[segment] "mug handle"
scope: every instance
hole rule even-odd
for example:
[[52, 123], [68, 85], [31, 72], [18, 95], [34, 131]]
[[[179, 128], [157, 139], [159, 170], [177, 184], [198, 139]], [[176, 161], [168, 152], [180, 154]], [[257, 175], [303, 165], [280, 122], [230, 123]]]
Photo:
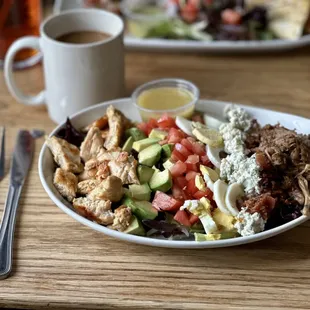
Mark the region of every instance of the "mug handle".
[[36, 105], [43, 104], [45, 100], [45, 93], [46, 92], [42, 91], [38, 94], [33, 96], [24, 94], [16, 85], [15, 80], [13, 76], [13, 64], [15, 55], [21, 50], [26, 48], [30, 48], [35, 49], [41, 51], [40, 42], [40, 38], [33, 36], [26, 36], [28, 37], [21, 38], [14, 42], [10, 47], [6, 55], [4, 63], [4, 74], [6, 83], [9, 90], [14, 98], [18, 101], [24, 104], [29, 105]]

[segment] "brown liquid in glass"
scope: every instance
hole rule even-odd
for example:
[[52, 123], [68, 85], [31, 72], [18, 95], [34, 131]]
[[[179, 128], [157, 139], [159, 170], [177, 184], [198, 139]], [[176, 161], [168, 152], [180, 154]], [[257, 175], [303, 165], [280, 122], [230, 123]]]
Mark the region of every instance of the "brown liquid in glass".
[[[0, 0], [0, 59], [4, 59], [6, 53], [10, 45], [18, 38], [29, 35], [38, 36], [39, 34], [39, 27], [41, 19], [41, 13], [40, 0]], [[25, 49], [17, 54], [15, 60], [19, 61], [24, 60], [32, 56], [38, 52], [31, 49]]]

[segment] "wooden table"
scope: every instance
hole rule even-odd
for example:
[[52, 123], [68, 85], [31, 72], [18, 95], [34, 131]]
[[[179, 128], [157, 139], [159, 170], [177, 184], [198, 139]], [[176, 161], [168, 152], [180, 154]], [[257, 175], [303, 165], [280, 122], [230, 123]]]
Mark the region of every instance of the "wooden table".
[[[43, 139], [36, 141], [35, 157], [31, 171], [22, 195], [17, 223], [14, 250], [14, 272], [10, 278], [0, 282], [0, 307], [41, 309], [47, 307], [54, 309], [249, 309], [310, 309], [310, 225], [307, 223], [284, 234], [268, 240], [245, 246], [224, 249], [198, 250], [182, 250], [154, 248], [126, 243], [112, 239], [79, 224], [54, 205], [42, 188], [37, 169], [38, 157]], [[284, 54], [224, 56], [130, 53], [126, 54], [126, 79], [128, 96], [140, 84], [153, 79], [172, 76], [191, 80], [200, 87], [202, 97], [237, 102], [269, 108], [310, 117], [310, 48]], [[7, 126], [7, 168], [18, 128], [44, 128], [48, 133], [55, 125], [49, 120], [45, 107], [27, 107], [16, 102], [9, 94], [1, 76], [0, 87], [0, 124]], [[40, 65], [34, 68], [16, 73], [18, 81], [25, 91], [36, 92], [43, 88], [43, 77]], [[8, 175], [0, 184], [0, 211], [3, 207], [8, 186]]]

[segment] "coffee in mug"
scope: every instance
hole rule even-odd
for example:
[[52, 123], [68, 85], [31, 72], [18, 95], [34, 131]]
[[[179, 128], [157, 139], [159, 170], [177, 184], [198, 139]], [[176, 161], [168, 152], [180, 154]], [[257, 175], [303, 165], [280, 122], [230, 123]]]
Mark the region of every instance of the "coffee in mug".
[[91, 31], [75, 31], [77, 32], [72, 32], [59, 36], [61, 37], [56, 38], [57, 41], [74, 44], [80, 44], [91, 43], [105, 40], [111, 37], [112, 36], [108, 34], [103, 32]]
[[[88, 106], [105, 101], [118, 98], [124, 96], [124, 53], [123, 38], [124, 24], [120, 17], [112, 13], [97, 9], [77, 9], [67, 11], [50, 17], [44, 21], [40, 28], [40, 37], [30, 36], [19, 39], [12, 44], [5, 58], [4, 71], [5, 79], [10, 92], [19, 102], [30, 105], [47, 104], [49, 114], [52, 120], [60, 124], [69, 116]], [[16, 54], [21, 50], [27, 48], [33, 48], [41, 51], [43, 55], [43, 66], [46, 89], [35, 96], [26, 95], [16, 86], [13, 74], [13, 61]]]

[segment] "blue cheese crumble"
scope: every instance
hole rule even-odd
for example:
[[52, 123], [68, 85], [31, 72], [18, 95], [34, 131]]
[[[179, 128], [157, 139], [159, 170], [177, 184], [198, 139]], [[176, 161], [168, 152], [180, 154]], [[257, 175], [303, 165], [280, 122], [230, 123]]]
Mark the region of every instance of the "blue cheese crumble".
[[243, 131], [248, 131], [250, 128], [252, 123], [252, 119], [250, 115], [243, 109], [239, 107], [235, 107], [234, 105], [228, 105], [224, 110], [224, 116], [230, 121], [228, 122], [234, 126], [232, 127], [239, 129]]
[[230, 154], [236, 152], [243, 152], [244, 150], [244, 146], [245, 134], [239, 129], [235, 128], [232, 124], [228, 123], [227, 124], [223, 124], [221, 125], [219, 130], [222, 135], [224, 143], [224, 149], [226, 153]]
[[242, 210], [240, 211], [236, 217], [236, 222], [234, 225], [238, 232], [241, 236], [248, 236], [253, 235], [260, 232], [264, 230], [265, 222], [264, 220], [259, 213], [256, 212], [252, 214], [248, 213], [246, 208], [242, 208]]
[[259, 183], [260, 179], [259, 172], [259, 168], [256, 162], [256, 157], [254, 153], [251, 157], [247, 157], [241, 152], [235, 152], [221, 160], [220, 175], [221, 179], [227, 180], [230, 184], [235, 183], [242, 184], [246, 193], [249, 194], [254, 192], [259, 193]]
[[220, 126], [219, 130], [223, 137], [224, 143], [224, 149], [226, 153], [230, 154], [236, 152], [244, 152], [244, 148], [245, 132], [250, 129], [252, 123], [252, 119], [248, 113], [243, 109], [239, 107], [236, 107], [232, 105], [228, 105], [224, 111], [224, 116], [228, 119], [229, 123], [225, 123]]

